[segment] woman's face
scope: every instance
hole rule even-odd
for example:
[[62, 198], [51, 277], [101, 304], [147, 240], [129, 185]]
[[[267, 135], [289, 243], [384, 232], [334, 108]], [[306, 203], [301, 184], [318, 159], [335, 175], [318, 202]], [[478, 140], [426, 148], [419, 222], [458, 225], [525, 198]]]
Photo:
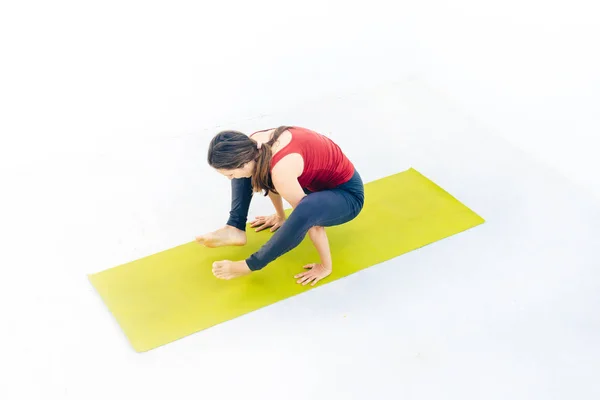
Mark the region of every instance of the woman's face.
[[251, 161], [251, 162], [244, 164], [244, 166], [240, 168], [227, 170], [223, 169], [217, 169], [217, 173], [218, 172], [230, 179], [250, 178], [254, 171], [255, 165], [255, 161]]

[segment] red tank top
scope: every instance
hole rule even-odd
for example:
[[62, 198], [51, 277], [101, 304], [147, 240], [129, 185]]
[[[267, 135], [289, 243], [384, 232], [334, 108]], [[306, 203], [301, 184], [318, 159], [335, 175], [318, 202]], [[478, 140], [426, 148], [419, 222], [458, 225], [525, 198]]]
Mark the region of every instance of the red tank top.
[[292, 137], [290, 142], [272, 157], [271, 164], [271, 171], [279, 160], [289, 154], [296, 153], [300, 154], [304, 161], [304, 169], [298, 180], [301, 186], [312, 192], [333, 188], [350, 180], [354, 173], [354, 166], [351, 162], [345, 155], [337, 144], [325, 136], [305, 128], [295, 127], [291, 127], [289, 131]]

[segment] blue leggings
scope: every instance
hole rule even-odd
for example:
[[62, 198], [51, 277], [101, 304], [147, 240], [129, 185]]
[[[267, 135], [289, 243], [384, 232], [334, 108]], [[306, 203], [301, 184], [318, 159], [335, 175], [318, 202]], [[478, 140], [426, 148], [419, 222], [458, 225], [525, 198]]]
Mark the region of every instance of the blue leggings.
[[[334, 188], [315, 192], [304, 190], [307, 195], [299, 203], [279, 229], [272, 236], [268, 242], [246, 260], [248, 267], [254, 271], [259, 270], [285, 253], [299, 245], [305, 237], [309, 229], [315, 226], [321, 226], [325, 227], [339, 225], [352, 220], [360, 213], [364, 204], [364, 187], [360, 174], [356, 171], [349, 181]], [[243, 178], [239, 179], [232, 179], [232, 201], [228, 225], [232, 226], [245, 231], [250, 203], [253, 195], [250, 178]]]

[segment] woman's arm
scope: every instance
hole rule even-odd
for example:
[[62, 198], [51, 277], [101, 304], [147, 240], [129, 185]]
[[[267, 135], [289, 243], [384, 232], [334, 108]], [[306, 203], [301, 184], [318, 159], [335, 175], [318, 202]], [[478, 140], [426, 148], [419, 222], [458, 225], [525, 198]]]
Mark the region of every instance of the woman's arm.
[[[278, 192], [295, 208], [302, 198], [306, 196], [297, 179], [303, 166], [301, 157], [298, 155], [291, 155], [283, 158], [276, 166], [276, 168], [281, 166], [280, 170], [274, 171], [273, 180]], [[316, 226], [308, 229], [308, 235], [315, 246], [321, 259], [321, 264], [326, 268], [331, 269], [332, 263], [331, 255], [327, 236], [324, 227]]]
[[298, 183], [298, 178], [301, 174], [303, 169], [303, 158], [298, 154], [291, 154], [282, 158], [275, 167], [272, 172], [272, 177], [273, 183], [278, 193], [295, 209], [298, 204], [306, 195], [299, 182]]
[[[298, 172], [298, 159], [294, 157], [286, 156], [276, 166], [272, 172], [273, 183], [278, 193], [269, 192], [269, 196], [276, 210], [276, 219], [274, 216], [264, 217], [258, 217], [251, 223], [251, 227], [256, 228], [257, 232], [270, 227], [272, 232], [276, 231], [283, 223], [286, 219], [285, 212], [283, 206], [283, 198], [287, 201], [295, 208], [298, 203], [305, 194], [297, 179], [301, 172]], [[300, 166], [303, 167], [303, 162], [300, 156]]]
[[278, 217], [282, 219], [286, 218], [284, 209], [283, 205], [283, 201], [281, 196], [275, 193], [271, 192], [269, 192], [269, 196], [271, 200], [276, 211]]
[[318, 252], [322, 266], [327, 269], [331, 270], [332, 266], [332, 259], [327, 236], [324, 227], [316, 226], [309, 229], [308, 233], [311, 240], [315, 246]]
[[[306, 195], [297, 179], [301, 175], [303, 168], [303, 161], [300, 155], [296, 154], [291, 154], [281, 159], [279, 163], [274, 167], [272, 178], [278, 193], [295, 209], [299, 203]], [[321, 264], [311, 264], [304, 267], [310, 270], [296, 275], [295, 278], [299, 278], [297, 283], [304, 285], [308, 284], [315, 285], [317, 282], [326, 277], [332, 272], [332, 260], [328, 240], [324, 227], [318, 226], [308, 229], [308, 234], [310, 238], [317, 250], [321, 260]]]

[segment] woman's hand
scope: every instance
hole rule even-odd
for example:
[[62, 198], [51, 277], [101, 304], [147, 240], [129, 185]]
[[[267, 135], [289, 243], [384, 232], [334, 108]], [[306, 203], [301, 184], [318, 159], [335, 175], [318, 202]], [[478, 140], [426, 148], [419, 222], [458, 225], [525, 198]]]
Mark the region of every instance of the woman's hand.
[[314, 263], [303, 266], [305, 269], [309, 269], [309, 271], [305, 272], [295, 275], [298, 284], [306, 285], [311, 282], [311, 286], [314, 286], [316, 283], [330, 275], [332, 271], [332, 267], [326, 265]]
[[251, 223], [251, 227], [256, 228], [255, 231], [258, 232], [265, 229], [270, 227], [270, 232], [274, 232], [281, 227], [285, 220], [285, 218], [281, 217], [277, 214], [274, 214], [270, 216], [262, 216], [256, 217], [254, 221]]

